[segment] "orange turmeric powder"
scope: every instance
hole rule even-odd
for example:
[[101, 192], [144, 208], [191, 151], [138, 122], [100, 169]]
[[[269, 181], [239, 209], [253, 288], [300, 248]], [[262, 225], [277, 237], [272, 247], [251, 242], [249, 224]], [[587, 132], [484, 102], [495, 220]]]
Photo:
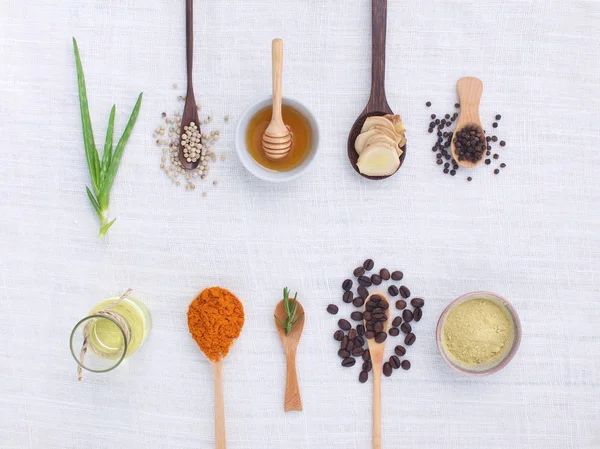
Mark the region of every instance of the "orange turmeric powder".
[[187, 313], [189, 330], [192, 336], [204, 354], [212, 361], [218, 361], [228, 354], [231, 344], [239, 335], [244, 323], [244, 312], [243, 305], [236, 296], [227, 290], [219, 287], [213, 287], [203, 290], [199, 295], [190, 305]]

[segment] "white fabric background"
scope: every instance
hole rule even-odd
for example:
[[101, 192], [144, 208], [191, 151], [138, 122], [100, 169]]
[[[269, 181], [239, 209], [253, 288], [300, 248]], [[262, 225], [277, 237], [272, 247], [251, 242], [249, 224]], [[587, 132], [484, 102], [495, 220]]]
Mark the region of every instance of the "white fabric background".
[[[387, 89], [390, 106], [404, 117], [408, 130], [408, 155], [401, 172], [385, 182], [368, 182], [357, 175], [346, 160], [347, 131], [367, 101], [370, 76], [370, 1], [256, 0], [196, 1], [196, 95], [223, 133], [218, 149], [229, 157], [213, 167], [207, 198], [175, 188], [159, 169], [160, 155], [151, 136], [162, 111], [181, 107], [171, 84], [184, 85], [184, 1], [145, 0], [1, 0], [0, 5], [0, 325], [0, 448], [213, 448], [212, 379], [211, 368], [188, 334], [185, 313], [189, 302], [200, 289], [217, 284], [235, 291], [245, 304], [247, 323], [224, 368], [228, 447], [250, 449], [354, 449], [370, 447], [371, 386], [357, 383], [358, 369], [341, 368], [332, 336], [337, 319], [325, 313], [325, 305], [341, 298], [340, 282], [366, 257], [405, 272], [407, 285], [428, 302], [410, 356], [414, 368], [383, 380], [384, 447], [425, 449], [600, 448], [600, 312], [598, 308], [600, 261], [600, 3], [592, 1], [388, 1]], [[279, 36], [285, 40], [285, 92], [308, 103], [321, 121], [322, 143], [316, 165], [297, 183], [273, 186], [250, 177], [236, 158], [233, 146], [234, 121], [252, 101], [270, 92], [270, 39]], [[435, 347], [434, 330], [439, 313], [455, 296], [478, 289], [495, 291], [511, 300], [520, 313], [524, 330], [522, 346], [515, 360], [501, 373], [485, 379], [463, 378], [445, 366]], [[454, 178], [442, 175], [430, 151], [432, 140], [426, 129], [430, 112], [448, 112], [455, 102], [455, 80], [464, 75], [480, 76], [485, 82], [482, 115], [488, 129], [496, 112], [503, 115], [498, 134], [508, 142], [502, 158], [509, 166], [497, 177], [486, 167], [477, 168], [469, 184], [464, 171]], [[78, 384], [67, 343], [71, 327], [96, 301], [131, 287], [150, 307], [155, 324], [146, 346], [117, 370], [105, 375], [88, 375]], [[139, 91], [145, 92], [142, 109], [113, 190], [110, 215], [118, 219], [104, 242], [96, 237], [98, 223], [83, 189], [89, 182], [83, 149], [71, 36], [79, 39], [97, 142], [103, 139], [110, 106], [117, 102], [117, 130], [121, 132]], [[299, 292], [308, 316], [298, 359], [305, 411], [299, 414], [282, 413], [284, 362], [271, 313], [284, 285]], [[225, 113], [233, 116], [230, 124], [221, 123]]]

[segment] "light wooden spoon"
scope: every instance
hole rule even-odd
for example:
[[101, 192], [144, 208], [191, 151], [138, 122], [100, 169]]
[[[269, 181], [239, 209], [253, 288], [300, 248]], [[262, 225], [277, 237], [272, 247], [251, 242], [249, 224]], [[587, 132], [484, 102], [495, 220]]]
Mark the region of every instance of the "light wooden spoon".
[[[381, 402], [381, 378], [385, 345], [386, 341], [378, 343], [374, 339], [367, 339], [368, 349], [369, 349], [372, 366], [373, 380], [374, 389], [373, 390], [373, 449], [381, 449], [382, 431]], [[388, 298], [382, 293], [377, 292], [369, 295], [365, 302], [365, 311], [367, 305], [373, 296], [379, 296], [390, 305]], [[384, 331], [387, 332], [389, 321], [390, 308], [388, 307], [385, 311], [387, 318], [384, 324]], [[367, 323], [365, 319], [365, 328]]]
[[466, 160], [459, 160], [454, 141], [458, 131], [459, 131], [467, 125], [477, 125], [483, 130], [479, 113], [479, 106], [483, 88], [483, 84], [480, 79], [473, 77], [463, 77], [458, 80], [457, 84], [457, 88], [459, 99], [461, 112], [456, 126], [454, 132], [451, 144], [451, 152], [454, 159], [461, 167], [472, 168], [479, 164], [484, 159], [483, 155], [478, 161], [474, 163]]
[[[277, 331], [282, 342], [286, 358], [286, 385], [284, 403], [284, 411], [302, 411], [302, 403], [296, 369], [296, 352], [303, 329], [305, 319], [303, 306], [298, 301], [298, 307], [295, 315], [300, 317], [288, 335], [285, 334], [285, 329], [274, 319]], [[275, 311], [275, 316], [283, 322], [285, 322], [286, 314], [283, 300], [277, 304]]]
[[283, 58], [283, 41], [278, 38], [272, 41], [272, 83], [273, 95], [272, 118], [270, 123], [263, 135], [262, 146], [266, 157], [272, 160], [278, 160], [287, 156], [292, 148], [292, 136], [289, 129], [283, 121], [282, 114], [282, 80]]

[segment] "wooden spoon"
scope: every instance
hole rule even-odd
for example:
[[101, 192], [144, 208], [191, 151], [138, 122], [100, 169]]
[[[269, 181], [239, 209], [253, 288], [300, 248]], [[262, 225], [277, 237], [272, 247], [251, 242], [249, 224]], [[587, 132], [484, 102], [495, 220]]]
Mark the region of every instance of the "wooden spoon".
[[210, 361], [213, 370], [214, 386], [214, 412], [215, 434], [215, 449], [226, 449], [226, 439], [225, 416], [224, 398], [222, 376], [222, 367], [223, 359], [216, 361]]
[[[285, 334], [285, 329], [275, 320], [275, 325], [280, 338], [282, 342], [286, 358], [286, 385], [284, 403], [284, 411], [302, 411], [302, 403], [296, 369], [296, 352], [303, 329], [305, 320], [304, 315], [304, 310], [299, 301], [296, 316], [301, 316], [288, 335]], [[277, 304], [275, 311], [275, 316], [280, 320], [285, 322], [286, 314], [283, 300]]]
[[[479, 106], [483, 88], [483, 84], [480, 79], [473, 77], [463, 77], [458, 80], [457, 84], [457, 88], [459, 99], [461, 112], [456, 126], [454, 132], [454, 136], [467, 125], [473, 124], [479, 126], [483, 130], [481, 123], [479, 112]], [[454, 138], [453, 136], [451, 144], [451, 152], [454, 159], [460, 166], [468, 168], [474, 167], [484, 159], [483, 155], [476, 163], [465, 160], [459, 160], [455, 147]]]
[[[381, 343], [377, 343], [374, 339], [367, 339], [368, 349], [369, 349], [372, 366], [373, 382], [374, 387], [373, 394], [373, 449], [381, 449], [382, 431], [381, 402], [381, 378], [385, 345], [385, 341]], [[365, 302], [365, 308], [371, 298], [376, 295], [380, 297], [389, 304], [389, 300], [384, 294], [376, 292], [369, 295]], [[390, 310], [388, 306], [385, 312], [387, 316], [384, 326], [384, 331], [387, 332], [389, 321], [389, 316]], [[365, 326], [367, 324], [365, 320]]]
[[282, 114], [282, 79], [283, 57], [283, 41], [278, 38], [272, 41], [272, 82], [273, 96], [272, 118], [270, 123], [263, 135], [262, 146], [266, 157], [272, 160], [278, 160], [287, 156], [292, 148], [292, 136], [289, 129], [283, 121]]
[[[385, 72], [387, 5], [387, 0], [372, 0], [372, 66], [371, 89], [370, 98], [365, 108], [353, 124], [349, 134], [347, 147], [348, 157], [354, 169], [362, 176], [368, 179], [375, 180], [385, 179], [392, 175], [382, 176], [370, 176], [361, 173], [356, 163], [359, 156], [354, 147], [356, 138], [360, 133], [365, 120], [370, 116], [382, 116], [388, 114], [394, 114], [387, 101], [385, 90]], [[406, 145], [400, 148], [403, 150], [398, 169], [402, 166], [406, 153]]]
[[[187, 87], [186, 100], [181, 122], [181, 131], [184, 132], [184, 126], [188, 126], [193, 121], [201, 133], [193, 87], [193, 79], [192, 75], [193, 69], [193, 0], [186, 0], [186, 49], [187, 71]], [[180, 138], [179, 151], [179, 159], [183, 167], [187, 170], [192, 170], [198, 167], [201, 162], [199, 158], [196, 162], [188, 162], [184, 155], [183, 142]]]

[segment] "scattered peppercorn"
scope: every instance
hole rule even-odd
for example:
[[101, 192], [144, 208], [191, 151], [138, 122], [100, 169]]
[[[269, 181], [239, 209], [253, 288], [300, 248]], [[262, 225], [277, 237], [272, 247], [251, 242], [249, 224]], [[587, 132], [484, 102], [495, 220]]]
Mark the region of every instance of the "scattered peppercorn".
[[493, 128], [497, 128], [498, 127], [498, 123], [496, 122], [495, 122], [492, 124]]
[[429, 100], [427, 103], [426, 101], [426, 106], [429, 107], [431, 106], [431, 102]]
[[496, 120], [500, 120], [501, 119], [501, 115], [499, 114], [498, 113], [495, 117]]
[[500, 170], [499, 169], [495, 169], [494, 172], [494, 174], [499, 174]]

